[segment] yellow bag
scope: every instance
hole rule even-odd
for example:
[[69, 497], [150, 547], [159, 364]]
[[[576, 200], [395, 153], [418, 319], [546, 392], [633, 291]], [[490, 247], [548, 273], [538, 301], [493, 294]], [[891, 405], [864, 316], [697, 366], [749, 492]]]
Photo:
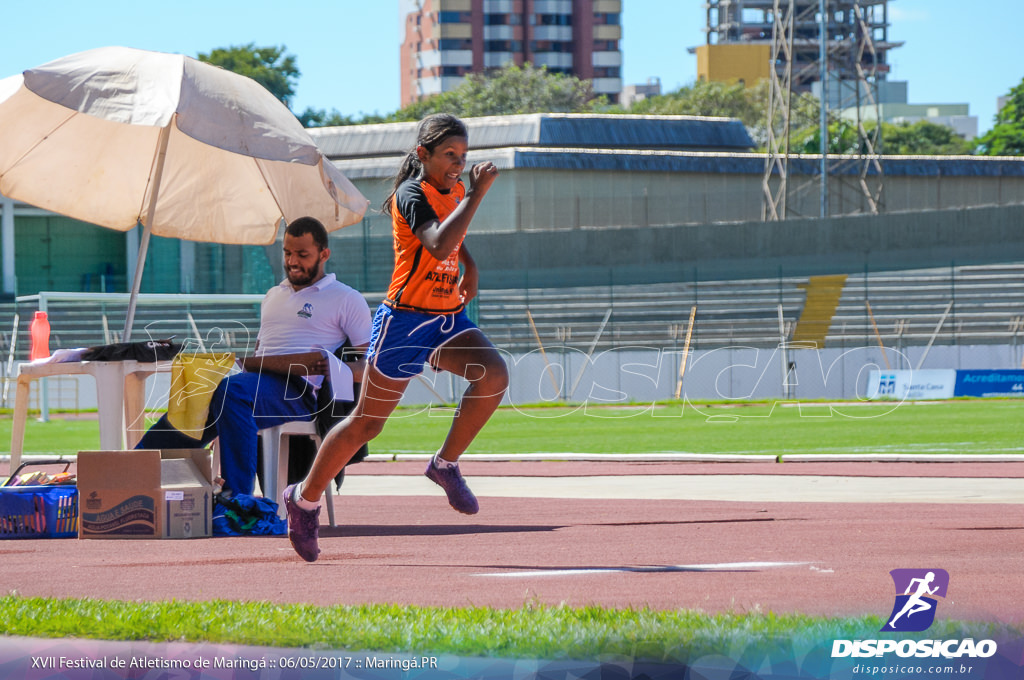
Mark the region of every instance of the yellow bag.
[[172, 362], [171, 383], [167, 412], [168, 420], [173, 427], [192, 438], [199, 439], [205, 426], [213, 392], [219, 383], [235, 367], [235, 353], [179, 353]]

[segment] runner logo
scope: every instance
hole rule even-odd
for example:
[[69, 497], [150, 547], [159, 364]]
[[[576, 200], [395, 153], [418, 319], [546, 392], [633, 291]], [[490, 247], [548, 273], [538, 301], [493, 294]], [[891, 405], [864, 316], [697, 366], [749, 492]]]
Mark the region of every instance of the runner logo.
[[[935, 596], [946, 598], [950, 575], [943, 569], [897, 569], [890, 572], [895, 586], [895, 600], [893, 608], [881, 632], [919, 632], [927, 630], [934, 622], [937, 605]], [[996, 641], [987, 639], [976, 642], [973, 638], [957, 639], [891, 639], [900, 637], [891, 635], [889, 639], [874, 639], [860, 640], [838, 639], [833, 641], [831, 658], [858, 658], [881, 657], [892, 654], [902, 658], [988, 658], [994, 656], [998, 650]], [[854, 667], [853, 673], [863, 672], [865, 666]], [[918, 677], [922, 671], [918, 670], [914, 677]], [[961, 666], [969, 671], [971, 667]]]
[[934, 621], [938, 601], [933, 596], [946, 597], [950, 575], [943, 569], [895, 569], [890, 572], [894, 583], [896, 593], [893, 609], [881, 631], [918, 632], [927, 630]]

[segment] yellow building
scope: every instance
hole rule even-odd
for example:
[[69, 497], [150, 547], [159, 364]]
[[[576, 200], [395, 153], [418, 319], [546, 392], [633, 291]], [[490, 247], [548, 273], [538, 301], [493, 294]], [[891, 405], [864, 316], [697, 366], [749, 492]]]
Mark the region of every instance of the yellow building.
[[752, 87], [758, 80], [770, 78], [770, 45], [763, 43], [753, 43], [751, 44], [706, 44], [692, 48], [697, 57], [697, 80], [703, 82], [739, 82]]

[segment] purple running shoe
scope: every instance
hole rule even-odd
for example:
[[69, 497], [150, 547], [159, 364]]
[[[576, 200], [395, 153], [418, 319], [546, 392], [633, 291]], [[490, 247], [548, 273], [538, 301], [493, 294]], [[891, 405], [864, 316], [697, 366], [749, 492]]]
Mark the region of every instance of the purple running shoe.
[[440, 486], [446, 493], [451, 507], [464, 514], [476, 514], [479, 510], [478, 500], [466, 484], [457, 466], [448, 468], [437, 468], [431, 460], [425, 473], [426, 477]]
[[288, 534], [292, 547], [307, 563], [316, 561], [320, 552], [318, 545], [319, 521], [320, 508], [318, 507], [314, 510], [303, 510], [293, 499], [296, 485], [288, 485], [282, 493], [283, 502], [287, 512]]

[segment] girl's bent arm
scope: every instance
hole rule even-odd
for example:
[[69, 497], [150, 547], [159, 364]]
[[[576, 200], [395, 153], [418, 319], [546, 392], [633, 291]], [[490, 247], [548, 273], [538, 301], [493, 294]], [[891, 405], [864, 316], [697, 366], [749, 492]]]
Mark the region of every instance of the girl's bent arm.
[[450, 215], [443, 222], [436, 220], [421, 225], [414, 233], [434, 259], [444, 260], [457, 248], [467, 233], [469, 225], [481, 201], [498, 175], [498, 171], [491, 161], [472, 166], [470, 173], [470, 187], [464, 198]]
[[459, 287], [463, 304], [468, 304], [471, 300], [477, 296], [479, 287], [479, 272], [475, 262], [464, 243], [459, 252], [459, 258], [460, 262], [463, 266], [463, 274], [459, 282]]

